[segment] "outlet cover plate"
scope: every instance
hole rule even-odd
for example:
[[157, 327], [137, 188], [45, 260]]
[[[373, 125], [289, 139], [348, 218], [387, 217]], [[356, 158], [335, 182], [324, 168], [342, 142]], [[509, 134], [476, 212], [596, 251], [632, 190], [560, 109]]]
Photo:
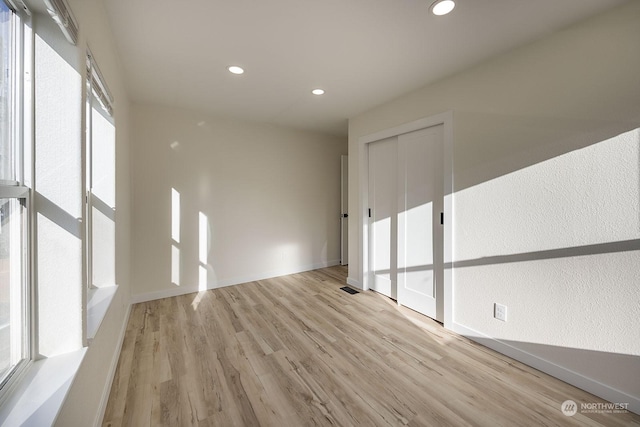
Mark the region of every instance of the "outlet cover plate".
[[496, 303], [494, 303], [494, 318], [506, 322], [507, 320], [507, 307], [504, 305]]

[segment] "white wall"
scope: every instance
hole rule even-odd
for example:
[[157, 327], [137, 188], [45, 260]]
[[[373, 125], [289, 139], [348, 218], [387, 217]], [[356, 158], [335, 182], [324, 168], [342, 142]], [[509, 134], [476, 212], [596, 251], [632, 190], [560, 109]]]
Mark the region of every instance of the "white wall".
[[[640, 2], [630, 3], [400, 98], [349, 120], [350, 182], [350, 282], [362, 283], [361, 258], [363, 206], [359, 198], [358, 140], [362, 136], [449, 110], [453, 111], [454, 154], [453, 321], [449, 326], [608, 398], [631, 403], [635, 412], [640, 410], [640, 293], [637, 280], [640, 260], [640, 132], [640, 100], [640, 25]], [[493, 319], [493, 302], [508, 305], [508, 322]]]
[[[118, 351], [128, 314], [130, 298], [130, 281], [131, 253], [130, 249], [131, 227], [131, 208], [129, 112], [129, 105], [121, 67], [101, 0], [69, 0], [70, 6], [79, 22], [80, 36], [78, 46], [73, 48], [79, 64], [85, 67], [86, 47], [90, 48], [115, 99], [114, 109], [116, 129], [116, 135], [115, 240], [115, 279], [119, 287], [116, 295], [96, 335], [90, 344], [56, 421], [56, 425], [65, 426], [90, 426], [98, 423], [108, 396], [111, 378], [119, 355]], [[68, 268], [69, 262], [58, 264], [57, 269], [62, 265]], [[81, 193], [76, 196], [81, 201]], [[40, 19], [51, 19], [44, 16]], [[79, 102], [79, 107], [85, 107]]]
[[[339, 263], [340, 157], [347, 149], [345, 139], [266, 125], [212, 118], [191, 111], [147, 106], [135, 106], [133, 118], [134, 217], [133, 238], [134, 263], [132, 292], [135, 302], [317, 268]], [[180, 204], [172, 206], [172, 192], [179, 193]], [[178, 229], [172, 233], [172, 220]]]

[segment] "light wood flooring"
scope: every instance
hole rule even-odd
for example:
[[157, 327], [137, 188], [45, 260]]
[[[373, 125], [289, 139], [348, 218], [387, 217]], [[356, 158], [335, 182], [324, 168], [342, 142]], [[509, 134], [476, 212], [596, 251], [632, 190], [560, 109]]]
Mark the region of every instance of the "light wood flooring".
[[338, 289], [345, 284], [346, 268], [334, 267], [134, 305], [132, 310], [104, 420], [104, 426], [352, 426], [493, 426], [623, 426], [640, 425], [640, 416], [633, 414], [578, 414], [569, 418], [560, 411], [560, 404], [567, 399], [587, 403], [603, 400], [446, 330], [437, 323], [370, 291], [352, 295]]

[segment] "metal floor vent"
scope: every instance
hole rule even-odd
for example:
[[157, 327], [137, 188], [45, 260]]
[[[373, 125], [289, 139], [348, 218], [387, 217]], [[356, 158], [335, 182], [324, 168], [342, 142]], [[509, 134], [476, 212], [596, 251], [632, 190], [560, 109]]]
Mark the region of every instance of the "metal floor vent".
[[360, 292], [350, 287], [346, 286], [342, 287], [340, 289], [348, 293], [353, 295], [358, 293]]

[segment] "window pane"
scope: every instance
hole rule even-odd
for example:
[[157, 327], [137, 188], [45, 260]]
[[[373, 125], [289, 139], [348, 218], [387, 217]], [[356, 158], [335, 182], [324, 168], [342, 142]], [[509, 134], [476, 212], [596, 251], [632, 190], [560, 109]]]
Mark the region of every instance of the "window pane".
[[13, 102], [12, 98], [13, 78], [12, 56], [13, 50], [13, 34], [12, 30], [13, 12], [0, 0], [0, 44], [2, 51], [0, 58], [0, 180], [10, 181], [14, 181], [15, 177], [13, 163], [12, 122], [12, 110]]
[[4, 380], [11, 371], [24, 357], [24, 327], [23, 318], [25, 293], [24, 292], [24, 254], [23, 247], [24, 235], [23, 230], [24, 224], [23, 209], [18, 199], [0, 199], [0, 382]]
[[88, 253], [87, 259], [88, 283], [90, 287], [115, 286], [115, 128], [110, 106], [107, 109], [108, 100], [103, 83], [99, 83], [99, 73], [92, 59], [88, 56], [87, 63], [89, 67], [88, 75], [92, 77], [87, 79], [87, 155], [86, 159], [87, 181], [89, 189], [87, 220], [87, 241]]

